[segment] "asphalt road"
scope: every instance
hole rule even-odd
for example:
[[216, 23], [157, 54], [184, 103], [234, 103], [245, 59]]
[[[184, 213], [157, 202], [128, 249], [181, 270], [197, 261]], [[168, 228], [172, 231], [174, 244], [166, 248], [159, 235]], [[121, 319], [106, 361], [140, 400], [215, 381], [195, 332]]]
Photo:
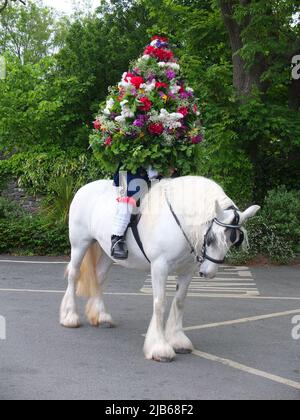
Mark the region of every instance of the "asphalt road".
[[[133, 399], [235, 399], [281, 399], [300, 400], [300, 340], [292, 339], [293, 317], [300, 316], [300, 267], [274, 268], [265, 267], [253, 268], [222, 268], [218, 278], [210, 283], [196, 278], [192, 285], [185, 312], [185, 325], [196, 349], [193, 355], [178, 355], [174, 362], [167, 364], [146, 361], [143, 356], [143, 335], [146, 331], [151, 316], [152, 304], [150, 285], [147, 275], [114, 267], [111, 274], [111, 283], [107, 290], [106, 303], [117, 324], [117, 329], [91, 328], [84, 319], [84, 301], [79, 302], [83, 325], [81, 329], [69, 330], [59, 327], [58, 312], [65, 285], [63, 278], [64, 266], [62, 259], [34, 258], [14, 258], [0, 257], [0, 338], [3, 333], [4, 317], [6, 322], [6, 340], [0, 340], [0, 400], [33, 399], [108, 399], [112, 400]], [[169, 295], [173, 294], [174, 278], [169, 281]]]

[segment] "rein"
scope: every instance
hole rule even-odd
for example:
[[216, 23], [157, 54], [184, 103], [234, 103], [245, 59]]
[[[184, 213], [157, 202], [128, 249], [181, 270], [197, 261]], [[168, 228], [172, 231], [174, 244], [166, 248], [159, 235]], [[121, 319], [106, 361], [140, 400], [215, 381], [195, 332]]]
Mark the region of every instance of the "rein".
[[185, 231], [170, 202], [166, 192], [165, 191], [166, 200], [170, 210], [176, 222], [183, 234], [190, 248], [191, 252], [195, 257], [197, 263], [202, 264], [205, 260], [209, 260], [215, 264], [222, 264], [225, 262], [225, 258], [222, 260], [217, 260], [211, 257], [207, 253], [207, 241], [208, 235], [212, 228], [214, 223], [218, 224], [218, 225], [227, 229], [232, 229], [231, 239], [232, 243], [235, 243], [237, 236], [237, 231], [239, 231], [241, 235], [239, 241], [234, 245], [240, 246], [244, 240], [244, 232], [241, 230], [240, 219], [237, 208], [233, 206], [226, 210], [234, 210], [235, 214], [234, 221], [230, 224], [226, 224], [220, 221], [216, 218], [213, 219], [204, 237], [204, 241], [201, 253], [201, 255], [199, 255]]

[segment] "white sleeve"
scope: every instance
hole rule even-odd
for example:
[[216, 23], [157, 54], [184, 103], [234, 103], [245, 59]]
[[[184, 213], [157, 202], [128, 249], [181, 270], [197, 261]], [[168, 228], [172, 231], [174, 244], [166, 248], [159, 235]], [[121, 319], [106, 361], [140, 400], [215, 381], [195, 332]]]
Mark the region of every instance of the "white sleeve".
[[150, 180], [152, 180], [158, 177], [159, 174], [158, 171], [154, 170], [151, 166], [147, 169], [147, 173]]

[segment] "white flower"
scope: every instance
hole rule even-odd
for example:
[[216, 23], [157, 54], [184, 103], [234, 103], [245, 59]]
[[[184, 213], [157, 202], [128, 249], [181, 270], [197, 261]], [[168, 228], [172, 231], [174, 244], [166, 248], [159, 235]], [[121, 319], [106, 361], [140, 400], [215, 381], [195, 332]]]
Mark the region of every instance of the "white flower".
[[150, 92], [154, 90], [156, 87], [156, 81], [154, 78], [153, 80], [150, 84], [149, 82], [141, 85], [140, 88], [145, 90], [146, 92]]
[[159, 62], [158, 65], [159, 67], [164, 68], [169, 68], [175, 71], [179, 71], [180, 70], [180, 66], [176, 63], [172, 62]]
[[172, 85], [170, 89], [170, 91], [172, 94], [176, 94], [179, 93], [180, 89], [181, 91], [181, 86], [180, 86], [176, 84], [177, 85]]
[[193, 89], [189, 87], [187, 87], [186, 90], [188, 93], [194, 93], [194, 89]]
[[164, 125], [166, 127], [170, 129], [173, 129], [180, 128], [182, 125], [180, 121], [183, 117], [184, 118], [183, 114], [179, 113], [168, 113], [168, 111], [164, 109], [161, 109], [160, 114], [158, 118], [158, 121], [161, 121]]
[[152, 57], [150, 55], [146, 54], [142, 56], [141, 59], [146, 61], [147, 60], [148, 60]]
[[117, 116], [115, 119], [116, 122], [123, 123], [126, 121], [126, 116], [125, 118], [122, 114], [121, 116]]
[[106, 115], [110, 115], [111, 113], [111, 111], [115, 103], [115, 101], [111, 98], [109, 99], [108, 99], [106, 103], [106, 107], [103, 112]]
[[122, 108], [122, 112], [121, 115], [116, 117], [115, 120], [116, 122], [123, 123], [125, 122], [127, 118], [133, 118], [134, 116], [134, 114], [128, 106], [126, 106], [126, 103], [129, 101], [124, 101], [122, 102], [126, 102]]
[[126, 104], [128, 104], [128, 100], [125, 100], [120, 103], [120, 104], [122, 108], [125, 107]]

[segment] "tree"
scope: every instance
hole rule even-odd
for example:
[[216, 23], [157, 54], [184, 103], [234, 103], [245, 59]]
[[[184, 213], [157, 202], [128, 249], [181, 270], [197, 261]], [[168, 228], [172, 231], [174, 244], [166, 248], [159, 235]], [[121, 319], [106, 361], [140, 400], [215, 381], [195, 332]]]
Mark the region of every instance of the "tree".
[[[1, 13], [6, 9], [9, 4], [9, 0], [1, 0], [0, 3], [0, 13]], [[24, 5], [26, 4], [24, 0], [12, 0], [10, 1], [16, 2], [18, 1]]]
[[[290, 66], [293, 56], [300, 53], [300, 34], [299, 27], [293, 26], [293, 17], [299, 7], [294, 0], [279, 0], [275, 2], [267, 2], [263, 0], [219, 0], [221, 10], [224, 22], [228, 31], [232, 51], [233, 71], [233, 84], [239, 97], [249, 97], [255, 88], [264, 94], [269, 88], [271, 83], [274, 83], [274, 77], [286, 70]], [[292, 80], [289, 92], [290, 105], [296, 108], [300, 106], [300, 84]], [[273, 73], [271, 81], [269, 75]]]
[[54, 18], [52, 10], [36, 2], [28, 1], [27, 6], [23, 7], [14, 6], [6, 9], [0, 16], [0, 54], [10, 52], [17, 56], [23, 64], [30, 62], [35, 63], [49, 54], [54, 45], [52, 34], [54, 30]]

